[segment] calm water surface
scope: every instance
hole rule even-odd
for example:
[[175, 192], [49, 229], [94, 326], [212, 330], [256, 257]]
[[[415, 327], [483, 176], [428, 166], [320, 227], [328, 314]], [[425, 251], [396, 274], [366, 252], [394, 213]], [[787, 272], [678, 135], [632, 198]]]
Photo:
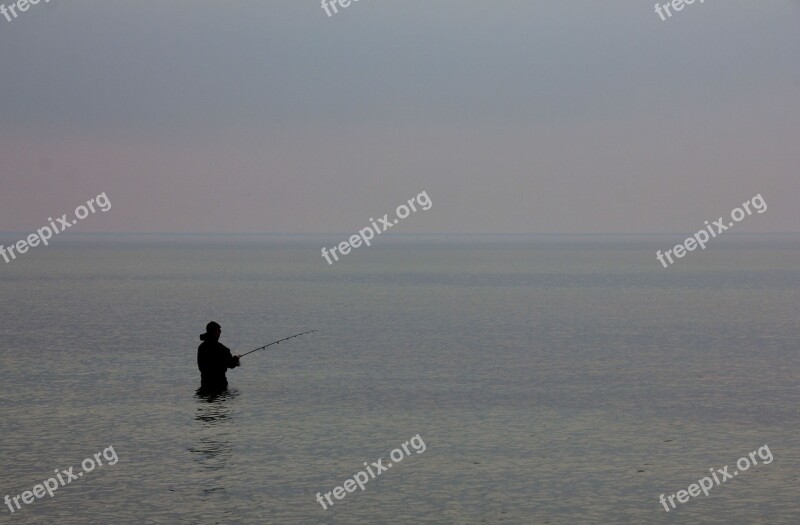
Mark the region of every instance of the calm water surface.
[[[447, 524], [498, 523], [521, 524], [800, 523], [799, 373], [800, 237], [730, 236], [664, 270], [654, 257], [680, 237], [384, 238], [327, 266], [319, 250], [341, 239], [254, 237], [66, 237], [46, 248], [37, 248], [0, 269], [0, 360], [3, 370], [1, 497], [17, 495], [64, 469], [112, 445], [120, 462], [104, 465], [13, 514], [3, 505], [2, 523], [193, 524]], [[303, 330], [319, 331], [244, 358], [242, 367], [229, 372], [230, 393], [214, 399], [198, 397], [195, 354], [206, 321], [214, 319], [223, 325], [222, 342], [238, 353]], [[672, 494], [767, 443], [774, 458], [666, 514], [658, 495]], [[425, 441], [425, 453], [413, 454], [326, 511], [314, 500], [417, 434]]]

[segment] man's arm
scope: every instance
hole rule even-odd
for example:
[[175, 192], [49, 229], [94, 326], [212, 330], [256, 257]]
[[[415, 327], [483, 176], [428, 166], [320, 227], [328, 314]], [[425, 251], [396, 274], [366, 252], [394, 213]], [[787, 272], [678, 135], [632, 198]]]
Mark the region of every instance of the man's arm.
[[230, 349], [229, 349], [223, 345], [223, 347], [227, 354], [227, 358], [226, 363], [228, 370], [239, 366], [240, 364], [239, 359], [240, 355], [232, 355]]

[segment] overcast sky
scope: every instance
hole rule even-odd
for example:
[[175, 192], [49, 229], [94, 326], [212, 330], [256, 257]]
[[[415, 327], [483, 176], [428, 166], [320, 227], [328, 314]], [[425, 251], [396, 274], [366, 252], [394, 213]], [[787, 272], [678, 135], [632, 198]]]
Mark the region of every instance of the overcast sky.
[[737, 225], [736, 232], [797, 231], [800, 217], [800, 0], [709, 0], [694, 3], [664, 22], [654, 11], [654, 0], [361, 0], [329, 18], [316, 0], [54, 0], [34, 6], [11, 22], [0, 20], [0, 231], [32, 231], [103, 191], [111, 198], [112, 209], [80, 224], [81, 232], [253, 232], [350, 233], [424, 190], [434, 203], [429, 211], [408, 217], [392, 232], [517, 233], [693, 232], [760, 192], [770, 209]]

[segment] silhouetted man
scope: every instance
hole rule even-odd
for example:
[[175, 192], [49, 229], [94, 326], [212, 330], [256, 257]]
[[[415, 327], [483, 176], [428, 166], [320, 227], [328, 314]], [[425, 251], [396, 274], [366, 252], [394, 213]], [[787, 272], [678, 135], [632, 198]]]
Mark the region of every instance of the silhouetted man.
[[198, 347], [197, 361], [201, 376], [201, 391], [221, 391], [226, 389], [228, 385], [226, 374], [227, 369], [231, 369], [239, 366], [239, 355], [232, 355], [230, 350], [218, 341], [221, 335], [221, 326], [217, 323], [212, 321], [207, 324], [205, 333], [200, 335], [200, 339], [204, 342]]

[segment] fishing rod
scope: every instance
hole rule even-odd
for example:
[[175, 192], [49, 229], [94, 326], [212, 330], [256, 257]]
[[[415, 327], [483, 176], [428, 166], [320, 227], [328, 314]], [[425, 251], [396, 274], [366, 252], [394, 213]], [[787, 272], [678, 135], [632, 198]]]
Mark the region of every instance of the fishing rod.
[[319, 331], [317, 330], [313, 330], [301, 333], [288, 337], [278, 340], [253, 350], [241, 355], [240, 357], [243, 357], [249, 354], [254, 352], [268, 347], [275, 344], [279, 344], [280, 342], [284, 341], [310, 333]]

